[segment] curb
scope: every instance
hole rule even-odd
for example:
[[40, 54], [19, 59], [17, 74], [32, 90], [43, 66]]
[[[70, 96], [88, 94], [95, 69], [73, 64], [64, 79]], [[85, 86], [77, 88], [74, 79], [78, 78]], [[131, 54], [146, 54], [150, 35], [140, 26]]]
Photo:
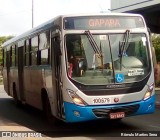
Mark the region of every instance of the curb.
[[159, 91], [160, 89], [159, 87], [154, 89], [157, 91]]
[[155, 107], [160, 107], [160, 102], [158, 100], [155, 105], [157, 106]]

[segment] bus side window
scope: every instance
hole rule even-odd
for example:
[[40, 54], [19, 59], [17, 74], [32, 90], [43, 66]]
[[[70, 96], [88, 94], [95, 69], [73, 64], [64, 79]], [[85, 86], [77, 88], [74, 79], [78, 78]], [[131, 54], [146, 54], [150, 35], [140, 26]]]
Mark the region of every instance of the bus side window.
[[11, 66], [14, 67], [16, 66], [16, 45], [13, 45], [11, 48]]
[[72, 77], [72, 75], [75, 76], [82, 76], [85, 70], [86, 70], [86, 66], [84, 65], [86, 65], [84, 55], [84, 49], [81, 41], [81, 37], [79, 35], [77, 36], [73, 35], [75, 36], [72, 35], [70, 36], [69, 36], [65, 39], [67, 40], [66, 44], [67, 48], [68, 61], [70, 66], [69, 67], [69, 72], [68, 72], [70, 77]]
[[3, 67], [6, 67], [6, 54], [7, 52], [5, 47], [3, 50]]
[[29, 61], [31, 60], [30, 55], [30, 40], [26, 40], [25, 47], [25, 63], [24, 61], [25, 66], [30, 66], [31, 62]]
[[39, 56], [40, 54], [39, 61], [40, 65], [45, 65], [49, 64], [49, 50], [50, 52], [49, 48], [50, 40], [50, 36], [49, 32], [45, 32], [47, 33], [43, 33], [39, 35]]
[[38, 36], [35, 36], [35, 37], [31, 39], [31, 65], [37, 65], [38, 63]]

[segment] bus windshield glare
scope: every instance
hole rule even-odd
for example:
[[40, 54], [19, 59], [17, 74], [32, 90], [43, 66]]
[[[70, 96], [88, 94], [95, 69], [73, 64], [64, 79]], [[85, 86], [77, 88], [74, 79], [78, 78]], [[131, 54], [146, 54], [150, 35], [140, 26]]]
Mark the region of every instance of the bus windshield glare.
[[120, 34], [89, 34], [91, 35], [85, 34], [70, 34], [66, 35], [66, 43], [68, 63], [67, 64], [68, 76], [74, 80], [82, 84], [87, 85], [104, 85], [114, 83], [124, 83], [137, 82], [142, 80], [149, 74], [150, 70], [149, 56], [147, 40], [145, 34], [141, 33], [130, 33], [128, 36], [127, 42], [125, 42], [124, 38], [126, 35], [126, 33]]

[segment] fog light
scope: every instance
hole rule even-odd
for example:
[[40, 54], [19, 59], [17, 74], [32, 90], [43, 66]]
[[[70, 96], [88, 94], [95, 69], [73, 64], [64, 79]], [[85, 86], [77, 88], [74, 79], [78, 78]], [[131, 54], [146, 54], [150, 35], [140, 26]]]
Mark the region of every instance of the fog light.
[[80, 112], [76, 111], [74, 111], [74, 115], [78, 117], [80, 117]]
[[151, 103], [148, 107], [148, 109], [149, 111], [152, 107]]

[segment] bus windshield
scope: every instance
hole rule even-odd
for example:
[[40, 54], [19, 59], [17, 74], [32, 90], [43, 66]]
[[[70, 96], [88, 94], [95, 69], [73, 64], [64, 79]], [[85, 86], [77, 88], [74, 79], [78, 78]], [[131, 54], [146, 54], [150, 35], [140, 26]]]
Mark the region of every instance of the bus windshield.
[[67, 62], [67, 68], [68, 76], [72, 79], [82, 84], [87, 85], [103, 85], [115, 83], [124, 83], [137, 82], [142, 80], [150, 73], [150, 68], [148, 46], [147, 40], [145, 34], [141, 33], [129, 33], [128, 38], [126, 43], [124, 37], [126, 33], [116, 34], [118, 33], [108, 34], [92, 34], [86, 33], [84, 34], [70, 34], [66, 35]]

